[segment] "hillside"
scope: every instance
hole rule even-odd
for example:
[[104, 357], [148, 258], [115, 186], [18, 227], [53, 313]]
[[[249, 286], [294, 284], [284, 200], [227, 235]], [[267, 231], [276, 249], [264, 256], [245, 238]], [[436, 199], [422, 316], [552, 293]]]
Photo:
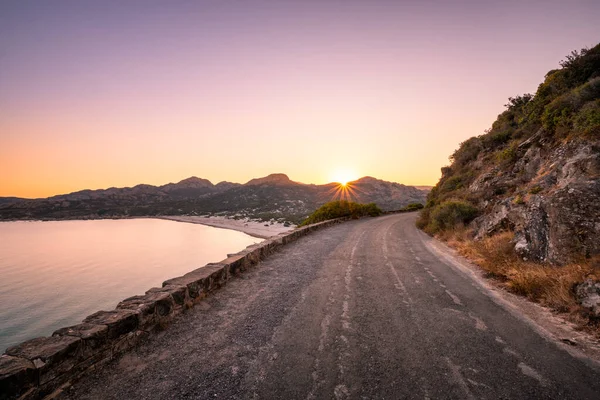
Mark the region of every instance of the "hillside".
[[13, 197], [0, 197], [0, 205], [12, 203], [16, 203], [17, 202], [27, 200], [23, 198]]
[[573, 52], [560, 63], [561, 68], [549, 71], [535, 93], [510, 98], [506, 108], [485, 134], [465, 140], [450, 158], [452, 165], [442, 168], [442, 177], [430, 193], [418, 225], [430, 233], [447, 233], [466, 223], [477, 240], [510, 232], [512, 247], [522, 259], [561, 264], [593, 258], [600, 253], [600, 44], [591, 49]]
[[[272, 174], [266, 177], [253, 179], [245, 184], [222, 182], [215, 185], [208, 180], [194, 177], [161, 186], [139, 185], [129, 188], [112, 188], [100, 190], [85, 190], [73, 193], [55, 196], [46, 199], [24, 200], [13, 200], [4, 204], [0, 200], [0, 220], [29, 219], [76, 219], [171, 215], [222, 215], [257, 218], [267, 220], [274, 219], [282, 222], [286, 221], [298, 223], [323, 204], [334, 199], [338, 184], [333, 183], [324, 185], [309, 185], [292, 181], [284, 174]], [[384, 181], [369, 177], [365, 177], [349, 184], [352, 189], [352, 200], [365, 203], [375, 202], [384, 210], [394, 210], [415, 202], [425, 203], [426, 192], [410, 186]]]

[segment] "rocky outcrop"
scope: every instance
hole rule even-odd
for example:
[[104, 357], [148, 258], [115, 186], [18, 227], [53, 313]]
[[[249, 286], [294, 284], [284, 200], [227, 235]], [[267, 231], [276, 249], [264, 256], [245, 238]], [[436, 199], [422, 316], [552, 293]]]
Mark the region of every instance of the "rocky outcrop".
[[[560, 264], [590, 259], [600, 253], [600, 43], [593, 48], [574, 51], [560, 64], [561, 68], [549, 71], [534, 94], [525, 94], [509, 98], [504, 110], [484, 134], [465, 140], [450, 157], [451, 165], [442, 169], [442, 178], [429, 194], [427, 204], [418, 223], [420, 227], [433, 234], [469, 223], [478, 239], [502, 230], [514, 231], [515, 251], [524, 258], [536, 261]], [[477, 210], [478, 218], [471, 212], [444, 213], [452, 204], [459, 205], [455, 210]]]
[[510, 171], [492, 168], [483, 172], [468, 188], [471, 198], [479, 200], [477, 205], [483, 210], [482, 215], [473, 222], [476, 232], [476, 237], [480, 238], [499, 230], [510, 229], [515, 232], [515, 250], [524, 258], [559, 264], [600, 254], [600, 141], [575, 140], [557, 145], [546, 144], [541, 134], [522, 145], [518, 150], [522, 155]]
[[586, 279], [583, 283], [579, 284], [575, 289], [575, 293], [578, 301], [583, 307], [587, 308], [592, 316], [597, 319], [600, 319], [600, 282], [596, 282], [591, 279]]

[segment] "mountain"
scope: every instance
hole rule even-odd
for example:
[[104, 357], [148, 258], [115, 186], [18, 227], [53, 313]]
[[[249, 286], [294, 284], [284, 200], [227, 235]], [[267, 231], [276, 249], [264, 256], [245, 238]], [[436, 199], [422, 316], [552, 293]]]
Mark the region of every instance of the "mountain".
[[411, 203], [422, 203], [426, 193], [414, 187], [397, 183], [389, 182], [370, 177], [363, 177], [356, 181], [349, 183], [351, 188], [355, 188], [356, 196], [357, 200], [362, 203], [375, 203], [384, 210], [394, 210]]
[[207, 179], [198, 178], [194, 176], [183, 180], [175, 184], [172, 183], [158, 187], [160, 190], [167, 193], [171, 197], [183, 199], [201, 196], [215, 191], [216, 187]]
[[0, 205], [4, 204], [8, 204], [17, 202], [27, 200], [27, 199], [15, 197], [0, 197]]
[[591, 49], [573, 52], [561, 64], [562, 69], [549, 71], [534, 95], [528, 94], [512, 98], [487, 133], [464, 141], [451, 157], [452, 165], [442, 168], [442, 177], [429, 194], [427, 204], [421, 215], [418, 225], [431, 233], [450, 231], [458, 224], [469, 224], [477, 239], [492, 236], [507, 231], [514, 234], [513, 244], [515, 252], [525, 259], [560, 264], [595, 258], [600, 254], [600, 44]]
[[430, 190], [434, 187], [432, 186], [427, 186], [424, 185], [420, 186], [413, 186], [416, 188], [423, 191], [427, 192], [432, 191]]
[[291, 181], [287, 175], [280, 173], [272, 174], [265, 177], [253, 179], [247, 182], [245, 186], [262, 185], [286, 186], [297, 184], [296, 182]]
[[[0, 220], [23, 219], [77, 219], [167, 215], [204, 215], [213, 214], [270, 219], [298, 223], [324, 203], [340, 197], [339, 185], [334, 183], [323, 185], [310, 185], [292, 181], [287, 175], [279, 173], [251, 180], [244, 184], [221, 182], [214, 186], [209, 180], [196, 177], [190, 177], [179, 182], [156, 186], [142, 184], [129, 188], [113, 188], [97, 190], [86, 190], [42, 199], [17, 201], [0, 205]], [[365, 202], [376, 202], [383, 210], [392, 210], [401, 208], [410, 203], [425, 201], [426, 193], [413, 187], [367, 177], [348, 183], [348, 191], [344, 196], [354, 201]]]

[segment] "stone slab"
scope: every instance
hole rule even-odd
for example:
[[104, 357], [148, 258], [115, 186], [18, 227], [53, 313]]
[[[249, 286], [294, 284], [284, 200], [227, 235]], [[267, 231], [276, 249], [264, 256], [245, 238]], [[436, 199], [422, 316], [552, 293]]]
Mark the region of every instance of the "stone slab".
[[87, 323], [99, 325], [105, 325], [108, 327], [108, 331], [107, 335], [109, 340], [114, 339], [137, 329], [139, 322], [138, 316], [139, 311], [120, 309], [109, 311], [100, 311], [93, 314], [84, 319], [83, 323]]
[[84, 359], [91, 357], [107, 346], [108, 342], [108, 326], [104, 325], [98, 325], [86, 323], [82, 323], [74, 326], [62, 328], [54, 332], [52, 336], [71, 336], [81, 338], [82, 342], [80, 349], [81, 357]]
[[15, 346], [9, 347], [5, 353], [11, 356], [24, 358], [30, 360], [35, 366], [39, 374], [39, 384], [43, 385], [70, 370], [79, 361], [80, 353], [81, 338], [70, 336], [54, 336], [50, 337], [43, 337], [32, 339]]
[[16, 397], [25, 392], [29, 389], [37, 385], [37, 376], [33, 362], [23, 358], [10, 356], [5, 354], [5, 355], [0, 356], [0, 398], [7, 398]]

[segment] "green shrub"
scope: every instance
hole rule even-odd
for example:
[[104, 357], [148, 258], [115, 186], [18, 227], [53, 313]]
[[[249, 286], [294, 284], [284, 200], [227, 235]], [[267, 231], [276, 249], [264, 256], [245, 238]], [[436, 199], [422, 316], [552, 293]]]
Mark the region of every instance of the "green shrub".
[[312, 213], [309, 217], [299, 225], [302, 226], [324, 221], [337, 218], [346, 217], [358, 218], [366, 216], [374, 217], [382, 214], [382, 211], [375, 203], [363, 204], [351, 202], [344, 200], [337, 200], [325, 204]]
[[443, 192], [448, 192], [456, 190], [462, 187], [463, 186], [462, 182], [462, 178], [460, 175], [456, 175], [447, 179], [442, 183], [441, 190]]
[[400, 210], [405, 211], [410, 211], [419, 210], [424, 208], [424, 205], [421, 203], [411, 203]]
[[511, 163], [517, 160], [517, 143], [513, 141], [513, 144], [500, 151], [496, 153], [496, 157], [499, 162], [506, 163]]
[[493, 149], [506, 143], [511, 139], [513, 131], [511, 130], [507, 130], [497, 131], [493, 129], [487, 134], [480, 137], [485, 148], [489, 149]]
[[473, 137], [461, 143], [458, 149], [454, 152], [450, 158], [450, 161], [458, 165], [464, 165], [471, 161], [475, 160], [482, 148], [481, 140], [477, 137]]
[[473, 220], [477, 216], [478, 212], [477, 208], [468, 202], [459, 200], [450, 200], [442, 203], [433, 209], [430, 214], [430, 220], [427, 228], [432, 233], [434, 233], [450, 229], [459, 224], [467, 224]]
[[573, 90], [574, 95], [576, 95], [579, 105], [583, 104], [589, 101], [595, 100], [600, 98], [600, 77], [596, 77], [591, 79], [584, 84]]
[[587, 103], [582, 107], [574, 118], [574, 128], [577, 132], [589, 135], [593, 135], [597, 136], [600, 135], [600, 99], [595, 101], [591, 101]]
[[529, 93], [523, 95], [519, 95], [515, 97], [509, 97], [508, 102], [505, 106], [510, 111], [518, 112], [523, 110], [526, 105], [532, 100], [534, 96]]
[[430, 220], [430, 211], [433, 209], [429, 207], [425, 207], [425, 208], [421, 210], [418, 217], [416, 222], [416, 226], [420, 229], [425, 230]]
[[541, 121], [545, 129], [550, 132], [554, 132], [557, 127], [567, 128], [570, 124], [570, 118], [574, 109], [573, 100], [571, 96], [561, 96], [550, 103], [544, 110]]

